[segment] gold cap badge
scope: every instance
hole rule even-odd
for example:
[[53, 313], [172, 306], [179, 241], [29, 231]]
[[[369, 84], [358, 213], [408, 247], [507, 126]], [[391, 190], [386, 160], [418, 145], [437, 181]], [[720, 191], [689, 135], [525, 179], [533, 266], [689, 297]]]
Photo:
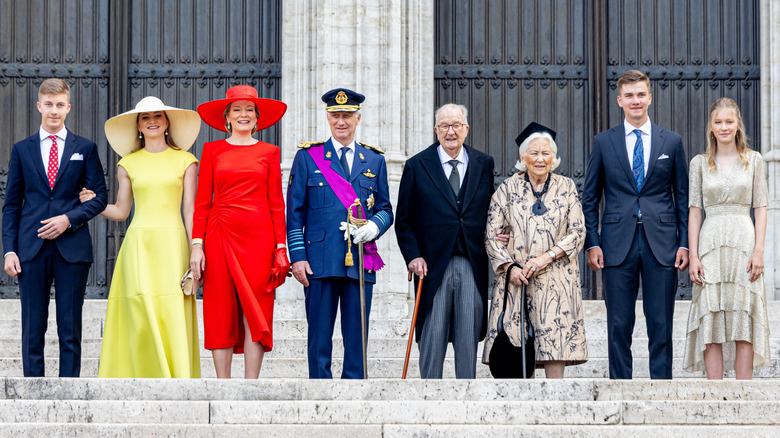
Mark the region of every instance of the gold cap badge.
[[335, 100], [337, 104], [341, 105], [345, 104], [348, 100], [348, 98], [345, 92], [343, 91], [339, 91], [336, 96]]

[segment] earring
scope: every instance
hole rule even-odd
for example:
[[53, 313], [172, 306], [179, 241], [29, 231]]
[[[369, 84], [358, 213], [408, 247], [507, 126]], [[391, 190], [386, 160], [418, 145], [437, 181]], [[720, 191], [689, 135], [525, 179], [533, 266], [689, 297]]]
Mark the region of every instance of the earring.
[[164, 133], [165, 136], [168, 136], [168, 133], [167, 128]]
[[232, 130], [232, 126], [230, 122], [226, 122], [226, 125], [225, 126], [228, 131], [231, 131]]
[[138, 136], [139, 139], [142, 139], [143, 137], [142, 133], [139, 131]]

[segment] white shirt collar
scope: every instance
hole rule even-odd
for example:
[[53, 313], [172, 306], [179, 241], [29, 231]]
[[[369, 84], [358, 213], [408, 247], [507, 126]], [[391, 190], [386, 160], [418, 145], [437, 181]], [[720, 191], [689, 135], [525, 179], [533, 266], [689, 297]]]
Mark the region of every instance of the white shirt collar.
[[[41, 141], [53, 135], [48, 132], [41, 126], [39, 129], [39, 137]], [[66, 140], [67, 133], [67, 129], [63, 126], [63, 128], [55, 134], [54, 135], [58, 137], [61, 140]]]
[[[453, 159], [444, 151], [443, 146], [439, 144], [437, 151], [442, 165], [447, 164]], [[459, 153], [455, 159], [459, 161], [459, 163], [466, 164], [466, 149], [462, 146]]]
[[345, 147], [353, 151], [355, 150], [355, 142], [354, 140], [346, 145], [342, 144], [334, 138], [333, 139], [332, 135], [330, 139], [335, 149], [337, 153], [338, 152], [344, 147]]
[[637, 128], [632, 125], [624, 118], [624, 127], [626, 136], [633, 135], [634, 129], [639, 129], [643, 135], [651, 135], [651, 122], [648, 116], [647, 120], [641, 127]]

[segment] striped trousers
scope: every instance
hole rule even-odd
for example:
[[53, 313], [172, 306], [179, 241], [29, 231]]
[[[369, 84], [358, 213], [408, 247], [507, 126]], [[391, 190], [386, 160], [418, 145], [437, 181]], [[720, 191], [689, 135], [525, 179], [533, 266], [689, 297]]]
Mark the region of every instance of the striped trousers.
[[420, 352], [420, 372], [422, 378], [442, 378], [444, 361], [450, 337], [452, 338], [455, 356], [455, 373], [457, 378], [476, 378], [476, 357], [480, 331], [482, 326], [483, 304], [475, 281], [471, 264], [467, 258], [456, 255], [450, 259], [441, 284], [436, 292], [430, 313], [425, 319], [418, 344]]

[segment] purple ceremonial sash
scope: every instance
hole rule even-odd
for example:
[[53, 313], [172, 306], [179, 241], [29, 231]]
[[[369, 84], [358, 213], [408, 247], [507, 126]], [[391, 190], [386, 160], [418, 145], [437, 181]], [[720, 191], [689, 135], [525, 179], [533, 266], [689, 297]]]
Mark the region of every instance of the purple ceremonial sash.
[[[359, 198], [351, 184], [345, 179], [330, 167], [330, 161], [324, 159], [324, 145], [314, 146], [307, 149], [307, 151], [317, 167], [327, 181], [334, 192], [346, 209], [352, 208], [353, 217], [357, 218], [357, 207], [353, 206], [354, 201]], [[312, 153], [315, 148], [323, 153]]]
[[[352, 217], [358, 218], [357, 207], [353, 205], [355, 200], [359, 200], [359, 197], [351, 184], [339, 174], [330, 167], [330, 161], [324, 158], [324, 145], [308, 147], [307, 151], [317, 167], [324, 177], [333, 191], [342, 203], [345, 209], [352, 209]], [[383, 267], [384, 263], [378, 253], [375, 241], [364, 243], [364, 269], [371, 271], [377, 271]], [[313, 148], [322, 153], [314, 153]]]

